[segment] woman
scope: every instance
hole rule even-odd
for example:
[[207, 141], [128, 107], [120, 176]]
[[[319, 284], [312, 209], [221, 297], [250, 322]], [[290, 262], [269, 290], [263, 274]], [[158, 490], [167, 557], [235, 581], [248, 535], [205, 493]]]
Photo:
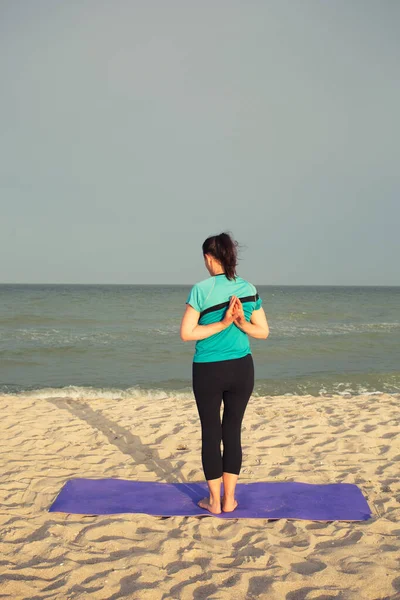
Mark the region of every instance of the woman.
[[[260, 298], [254, 285], [236, 275], [237, 257], [237, 244], [227, 232], [206, 239], [202, 247], [205, 265], [211, 277], [201, 281], [193, 286], [186, 301], [187, 306], [181, 322], [180, 334], [182, 341], [196, 341], [192, 370], [193, 390], [201, 422], [202, 438], [202, 465], [209, 489], [209, 497], [198, 502], [199, 506], [215, 514], [221, 513], [221, 479], [224, 485], [224, 495], [222, 499], [222, 510], [229, 513], [236, 508], [235, 489], [242, 462], [241, 427], [245, 410], [254, 386], [254, 366], [248, 336], [265, 340], [269, 334], [269, 328]], [[223, 420], [221, 425], [220, 410], [222, 399], [224, 404]], [[223, 456], [221, 456], [221, 438], [223, 442]]]

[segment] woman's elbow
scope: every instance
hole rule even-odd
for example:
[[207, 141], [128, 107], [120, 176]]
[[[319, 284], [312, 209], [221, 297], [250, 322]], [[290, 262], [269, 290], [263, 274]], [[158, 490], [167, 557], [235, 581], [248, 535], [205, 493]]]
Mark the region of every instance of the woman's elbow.
[[189, 332], [181, 330], [180, 335], [180, 339], [184, 342], [186, 342], [191, 341], [192, 337], [191, 339]]

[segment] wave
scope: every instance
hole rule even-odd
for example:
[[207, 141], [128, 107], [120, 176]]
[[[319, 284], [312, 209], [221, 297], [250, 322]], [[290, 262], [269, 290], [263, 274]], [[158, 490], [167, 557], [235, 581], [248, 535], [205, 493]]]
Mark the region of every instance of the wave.
[[[71, 385], [59, 387], [40, 387], [33, 389], [22, 389], [18, 386], [10, 385], [1, 385], [0, 390], [0, 395], [9, 395], [21, 398], [41, 399], [56, 398], [67, 398], [73, 401], [82, 401], [100, 399], [117, 401], [126, 399], [133, 400], [161, 401], [175, 399], [181, 401], [190, 400], [194, 402], [194, 396], [191, 388], [187, 387], [179, 390], [155, 388], [148, 389], [140, 386], [129, 387], [124, 389], [111, 387], [79, 386]], [[375, 396], [387, 394], [400, 399], [400, 386], [384, 385], [382, 390], [374, 389], [365, 385], [347, 382], [337, 382], [333, 385], [328, 386], [320, 382], [314, 389], [307, 384], [298, 384], [292, 387], [292, 391], [287, 391], [287, 386], [281, 385], [275, 387], [261, 382], [254, 388], [252, 398], [260, 399], [268, 397], [288, 397], [303, 396], [324, 397], [337, 396], [345, 399], [360, 396]]]
[[161, 335], [169, 335], [173, 334], [174, 336], [178, 333], [180, 329], [180, 325], [178, 325], [174, 324], [174, 325], [165, 326], [161, 328], [152, 328], [148, 330], [150, 332]]
[[78, 386], [71, 385], [62, 387], [46, 387], [28, 390], [22, 390], [11, 389], [15, 386], [1, 386], [4, 388], [0, 392], [6, 395], [12, 395], [24, 397], [45, 399], [54, 397], [71, 399], [76, 401], [94, 399], [116, 400], [127, 399], [138, 399], [161, 400], [174, 398], [181, 399], [186, 399], [193, 398], [192, 392], [188, 390], [180, 390], [146, 389], [136, 386], [124, 389], [116, 388], [85, 386]]
[[40, 315], [21, 314], [17, 315], [0, 317], [0, 325], [10, 325], [14, 326], [23, 325], [49, 325], [57, 323], [57, 324], [78, 325], [91, 325], [99, 323], [99, 320], [92, 318], [86, 318], [66, 316], [64, 317], [60, 315], [55, 317]]
[[[17, 329], [8, 334], [0, 333], [0, 338], [2, 343], [9, 342], [42, 342], [53, 344], [50, 349], [66, 346], [71, 346], [75, 344], [90, 343], [108, 344], [114, 341], [122, 342], [125, 338], [129, 340], [132, 336], [124, 332], [114, 333], [110, 333], [102, 331], [94, 332], [83, 332], [77, 333], [67, 332], [56, 329]], [[30, 347], [30, 350], [43, 348], [39, 345], [35, 347]]]
[[332, 324], [331, 326], [307, 325], [309, 326], [295, 325], [288, 325], [285, 320], [283, 323], [276, 322], [274, 326], [271, 326], [271, 335], [276, 331], [277, 335], [284, 337], [290, 337], [292, 338], [302, 336], [325, 336], [362, 334], [400, 332], [400, 322], [365, 323]]

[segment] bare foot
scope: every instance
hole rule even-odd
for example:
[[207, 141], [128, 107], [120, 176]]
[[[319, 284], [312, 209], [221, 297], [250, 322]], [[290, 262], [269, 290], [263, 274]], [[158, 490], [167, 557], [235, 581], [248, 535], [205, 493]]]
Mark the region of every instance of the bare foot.
[[223, 512], [230, 512], [234, 511], [237, 507], [238, 506], [238, 502], [233, 498], [229, 499], [225, 499], [223, 496], [222, 501], [222, 508]]
[[221, 508], [220, 503], [210, 503], [210, 502], [209, 498], [204, 498], [198, 502], [198, 506], [199, 506], [204, 509], [205, 509], [214, 514], [220, 514], [221, 512]]

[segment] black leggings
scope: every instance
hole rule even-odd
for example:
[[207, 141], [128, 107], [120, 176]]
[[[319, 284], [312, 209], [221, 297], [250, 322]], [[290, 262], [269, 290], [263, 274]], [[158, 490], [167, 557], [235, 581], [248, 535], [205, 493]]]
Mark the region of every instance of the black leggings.
[[[254, 367], [252, 355], [248, 354], [243, 358], [213, 362], [197, 363], [193, 362], [192, 368], [193, 384], [193, 390], [201, 422], [202, 440], [202, 463], [206, 480], [218, 479], [225, 472], [239, 475], [242, 462], [241, 433], [241, 427], [246, 407], [254, 387]], [[222, 399], [224, 403], [223, 419], [221, 425], [220, 410]], [[221, 456], [221, 438], [223, 442], [223, 456]]]

